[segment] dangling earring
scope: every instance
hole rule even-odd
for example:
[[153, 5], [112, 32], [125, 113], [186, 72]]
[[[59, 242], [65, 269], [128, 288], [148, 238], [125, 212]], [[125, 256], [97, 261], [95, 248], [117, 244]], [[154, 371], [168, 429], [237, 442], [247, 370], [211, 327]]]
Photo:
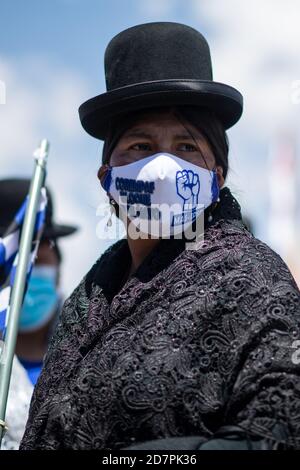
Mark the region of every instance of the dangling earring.
[[109, 203], [110, 201], [110, 215], [108, 220], [106, 226], [109, 227], [112, 225], [112, 215], [114, 212], [113, 206], [117, 203], [113, 200], [115, 199], [110, 198]]
[[208, 218], [208, 220], [210, 223], [213, 219], [211, 212]]
[[106, 227], [111, 227], [112, 223], [112, 208], [110, 208], [111, 213], [110, 214], [109, 218], [106, 224]]

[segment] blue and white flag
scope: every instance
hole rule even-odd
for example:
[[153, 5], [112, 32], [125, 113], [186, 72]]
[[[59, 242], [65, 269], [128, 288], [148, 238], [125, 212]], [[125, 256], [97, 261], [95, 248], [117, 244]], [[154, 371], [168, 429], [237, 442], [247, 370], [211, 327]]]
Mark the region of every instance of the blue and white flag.
[[[13, 221], [2, 238], [0, 236], [0, 340], [4, 339], [9, 316], [12, 287], [14, 282], [19, 256], [19, 248], [21, 236], [21, 232], [25, 217], [26, 210], [29, 198], [28, 194], [25, 200], [16, 215]], [[34, 262], [36, 257], [40, 239], [42, 234], [45, 219], [47, 200], [46, 190], [43, 186], [41, 192], [38, 211], [37, 211], [32, 243], [31, 252], [28, 264], [26, 282], [23, 299], [24, 299], [28, 283]]]

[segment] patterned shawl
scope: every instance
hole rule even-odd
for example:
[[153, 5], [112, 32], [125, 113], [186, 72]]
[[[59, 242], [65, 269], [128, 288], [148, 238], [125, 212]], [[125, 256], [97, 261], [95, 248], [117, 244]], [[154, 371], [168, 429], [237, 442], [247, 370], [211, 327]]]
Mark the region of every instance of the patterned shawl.
[[300, 367], [292, 360], [295, 340], [300, 339], [300, 292], [288, 268], [279, 255], [251, 234], [243, 223], [239, 204], [226, 186], [220, 193], [220, 202], [214, 212], [212, 222], [205, 221], [205, 242], [198, 250], [186, 250], [183, 240], [161, 240], [123, 287], [121, 281], [131, 258], [127, 239], [121, 239], [104, 252], [64, 304], [59, 323], [52, 338], [43, 369], [33, 394], [27, 427], [19, 449], [117, 449], [148, 440], [184, 436], [200, 436], [205, 443], [223, 426], [239, 426], [253, 438], [262, 438], [271, 443], [271, 448], [300, 448]]

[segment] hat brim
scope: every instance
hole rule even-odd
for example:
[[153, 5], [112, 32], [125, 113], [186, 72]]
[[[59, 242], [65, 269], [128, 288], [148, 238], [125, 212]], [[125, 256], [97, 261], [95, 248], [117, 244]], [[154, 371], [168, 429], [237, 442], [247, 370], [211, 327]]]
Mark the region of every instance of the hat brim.
[[[52, 226], [50, 227], [46, 227], [43, 232], [42, 235], [42, 239], [55, 238], [63, 237], [71, 235], [77, 231], [79, 227], [68, 225], [52, 224]], [[1, 226], [0, 229], [0, 238], [4, 235], [7, 230], [8, 226]]]
[[172, 80], [167, 80], [148, 82], [131, 85], [120, 88], [101, 94], [86, 101], [79, 108], [79, 114], [82, 126], [90, 135], [101, 140], [105, 140], [108, 129], [109, 120], [115, 116], [125, 114], [134, 110], [147, 109], [160, 106], [177, 105], [185, 105], [200, 106], [214, 111], [226, 130], [233, 126], [241, 117], [243, 109], [243, 98], [240, 92], [231, 86], [221, 83], [204, 80]]
[[70, 225], [52, 224], [52, 226], [50, 227], [46, 227], [42, 235], [42, 239], [52, 238], [56, 238], [65, 237], [71, 235], [77, 231], [78, 227]]

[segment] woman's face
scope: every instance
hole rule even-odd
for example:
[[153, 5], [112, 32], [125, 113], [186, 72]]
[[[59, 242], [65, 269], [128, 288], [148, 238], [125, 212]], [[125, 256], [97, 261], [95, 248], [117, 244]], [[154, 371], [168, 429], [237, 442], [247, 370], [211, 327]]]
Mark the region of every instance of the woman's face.
[[210, 170], [216, 168], [219, 179], [222, 177], [222, 166], [216, 166], [215, 158], [212, 151], [207, 141], [198, 129], [188, 123], [184, 123], [195, 139], [189, 134], [184, 126], [169, 112], [162, 113], [152, 112], [144, 115], [131, 127], [123, 134], [114, 149], [111, 155], [110, 162], [110, 166], [120, 166], [134, 162], [159, 152], [164, 152], [173, 154], [191, 163]]

